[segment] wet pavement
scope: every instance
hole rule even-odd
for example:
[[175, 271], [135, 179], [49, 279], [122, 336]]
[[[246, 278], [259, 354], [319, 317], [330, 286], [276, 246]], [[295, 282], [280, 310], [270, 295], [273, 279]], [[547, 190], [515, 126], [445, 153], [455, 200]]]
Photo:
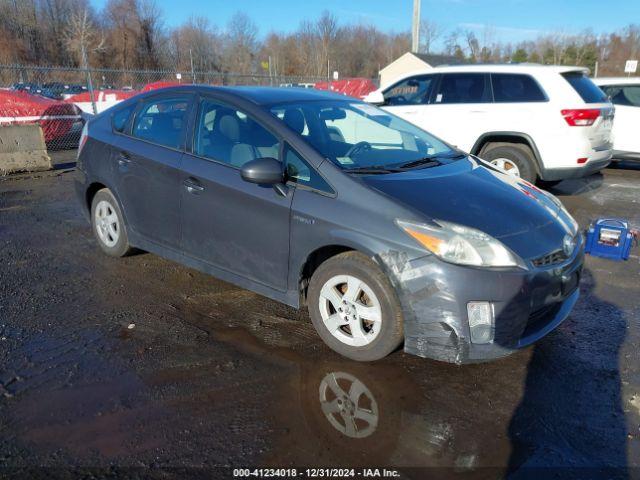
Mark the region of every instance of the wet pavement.
[[[68, 161], [58, 161], [62, 169], [39, 175], [17, 175], [0, 180], [0, 476], [63, 476], [88, 471], [95, 477], [227, 478], [235, 467], [396, 467], [404, 478], [446, 478], [456, 474], [478, 478], [566, 478], [640, 478], [640, 250], [626, 263], [587, 258], [580, 302], [568, 320], [539, 344], [494, 363], [458, 366], [421, 359], [398, 352], [379, 362], [359, 364], [338, 357], [319, 340], [306, 314], [147, 253], [118, 260], [102, 255], [75, 203]], [[640, 227], [640, 166], [629, 165], [627, 169], [611, 169], [585, 180], [565, 181], [554, 190], [584, 228], [592, 218], [612, 215], [627, 218]], [[527, 467], [563, 467], [553, 473]]]

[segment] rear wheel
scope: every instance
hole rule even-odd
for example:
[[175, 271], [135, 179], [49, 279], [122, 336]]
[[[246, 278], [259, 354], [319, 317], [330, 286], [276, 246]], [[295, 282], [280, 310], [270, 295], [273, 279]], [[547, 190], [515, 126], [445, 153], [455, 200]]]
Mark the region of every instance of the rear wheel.
[[484, 160], [501, 169], [507, 173], [524, 179], [530, 182], [534, 182], [536, 178], [536, 171], [532, 151], [526, 146], [522, 146], [518, 144], [509, 144], [492, 147], [488, 146], [481, 156]]
[[127, 233], [122, 213], [117, 201], [111, 192], [106, 188], [97, 192], [92, 200], [91, 213], [91, 217], [92, 229], [100, 247], [107, 255], [118, 257], [127, 256], [132, 250], [128, 241]]
[[356, 252], [345, 252], [326, 261], [314, 272], [309, 285], [308, 305], [311, 319], [319, 335], [328, 346], [341, 355], [359, 361], [368, 361], [377, 360], [384, 357], [396, 349], [403, 341], [402, 316], [400, 305], [394, 290], [386, 276], [375, 263], [365, 256]]

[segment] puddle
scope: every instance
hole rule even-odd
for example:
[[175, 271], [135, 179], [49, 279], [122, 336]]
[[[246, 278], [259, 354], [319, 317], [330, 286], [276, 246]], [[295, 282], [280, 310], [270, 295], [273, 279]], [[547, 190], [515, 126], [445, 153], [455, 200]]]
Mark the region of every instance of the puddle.
[[[510, 452], [510, 444], [507, 433], [509, 414], [501, 418], [492, 413], [494, 406], [489, 403], [479, 408], [472, 399], [478, 392], [478, 385], [441, 384], [443, 373], [461, 370], [454, 366], [436, 364], [419, 359], [411, 365], [419, 371], [411, 371], [390, 359], [372, 363], [357, 363], [322, 351], [322, 357], [290, 348], [267, 344], [243, 328], [222, 326], [219, 318], [212, 318], [185, 304], [171, 307], [179, 317], [209, 334], [212, 340], [226, 343], [242, 353], [279, 369], [281, 373], [268, 379], [268, 387], [261, 387], [263, 380], [255, 386], [254, 401], [269, 426], [259, 434], [268, 447], [257, 463], [276, 467], [286, 465], [342, 466], [346, 467], [380, 465], [435, 467], [455, 466], [463, 471], [486, 465], [507, 465]], [[183, 380], [188, 373], [183, 371], [154, 377], [154, 383]], [[429, 380], [430, 368], [435, 374], [433, 380]], [[453, 397], [461, 392], [466, 398]], [[512, 400], [516, 405], [518, 397], [514, 395]], [[259, 391], [269, 390], [267, 396]], [[450, 398], [458, 398], [453, 404]]]

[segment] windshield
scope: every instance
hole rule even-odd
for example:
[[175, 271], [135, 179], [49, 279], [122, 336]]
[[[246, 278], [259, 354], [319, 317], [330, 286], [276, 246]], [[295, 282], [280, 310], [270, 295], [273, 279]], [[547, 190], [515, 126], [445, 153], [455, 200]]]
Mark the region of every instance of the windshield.
[[461, 152], [457, 151], [431, 135], [407, 122], [383, 110], [368, 104], [337, 100], [339, 101], [313, 101], [280, 105], [271, 108], [271, 112], [301, 136], [323, 156], [343, 169], [352, 171], [374, 169], [382, 170], [434, 165], [460, 156]]

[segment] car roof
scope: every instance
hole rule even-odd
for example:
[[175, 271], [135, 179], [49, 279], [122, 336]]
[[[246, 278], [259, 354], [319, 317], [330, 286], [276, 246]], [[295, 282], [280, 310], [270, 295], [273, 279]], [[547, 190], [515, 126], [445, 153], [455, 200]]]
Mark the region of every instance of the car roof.
[[589, 74], [589, 69], [585, 67], [575, 66], [545, 65], [530, 63], [511, 63], [509, 64], [472, 64], [450, 65], [443, 65], [431, 68], [421, 69], [410, 72], [397, 77], [381, 86], [380, 89], [383, 90], [405, 79], [420, 75], [443, 73], [465, 73], [469, 72], [486, 73], [527, 73], [532, 75], [543, 72], [550, 72], [559, 74], [573, 72], [580, 72], [585, 74]]
[[353, 102], [362, 102], [358, 99], [327, 91], [313, 89], [292, 87], [259, 87], [237, 86], [229, 87], [201, 85], [185, 85], [153, 90], [148, 93], [173, 90], [177, 91], [184, 90], [193, 91], [194, 89], [200, 93], [214, 92], [224, 94], [233, 97], [248, 100], [258, 105], [271, 105], [283, 103], [292, 103], [310, 101], [333, 100], [339, 100]]
[[577, 72], [589, 73], [589, 69], [585, 67], [575, 66], [553, 65], [544, 65], [532, 63], [513, 63], [509, 64], [482, 64], [460, 65], [453, 65], [449, 66], [445, 65], [439, 66], [432, 69], [438, 72], [451, 71], [492, 72], [527, 72], [532, 73], [544, 71], [548, 71], [560, 73]]
[[640, 77], [599, 77], [592, 80], [598, 85], [606, 86], [607, 85], [627, 85], [640, 84]]

